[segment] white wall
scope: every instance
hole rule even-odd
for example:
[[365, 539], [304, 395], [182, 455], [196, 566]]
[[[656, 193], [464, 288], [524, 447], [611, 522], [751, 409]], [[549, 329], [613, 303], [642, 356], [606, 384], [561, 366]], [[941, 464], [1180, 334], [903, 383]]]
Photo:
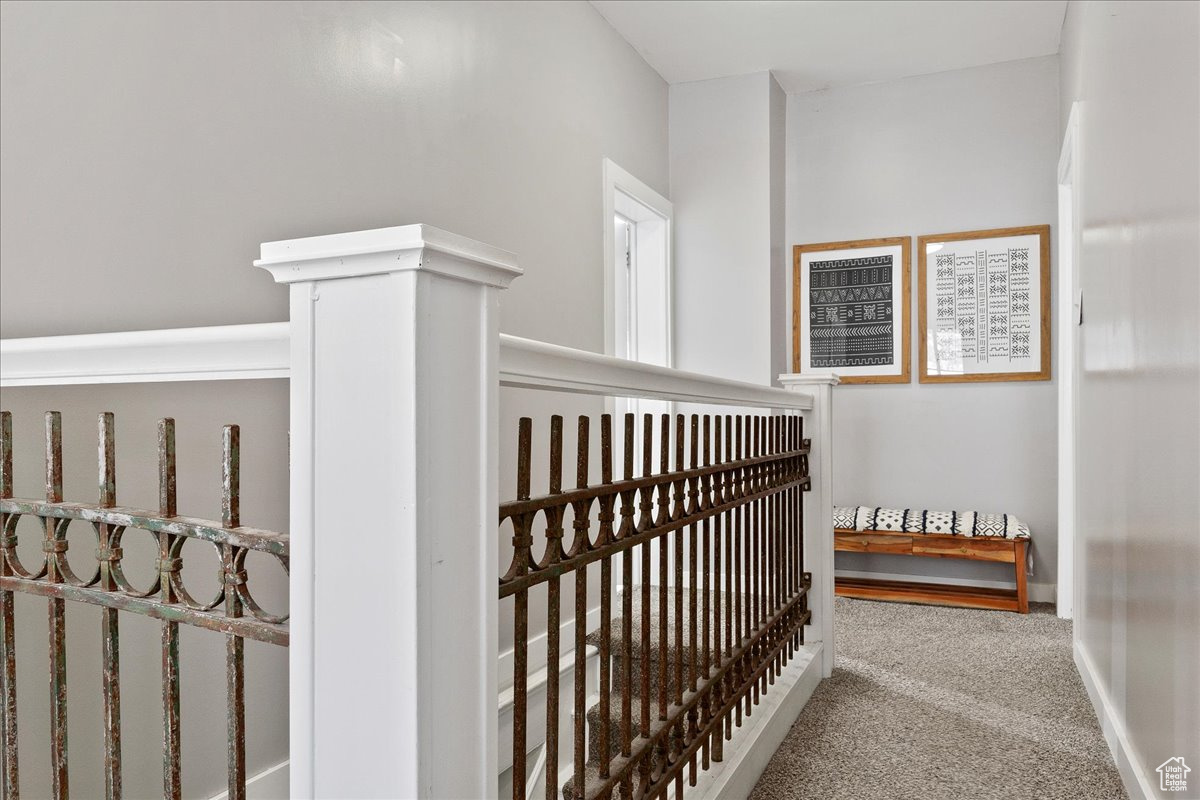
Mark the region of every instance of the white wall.
[[[665, 195], [668, 187], [666, 84], [594, 10], [584, 2], [334, 2], [71, 4], [5, 2], [0, 8], [0, 173], [0, 337], [284, 320], [288, 294], [251, 263], [262, 241], [423, 221], [516, 252], [526, 273], [502, 299], [501, 330], [597, 351], [603, 350], [601, 162], [607, 156]], [[286, 483], [286, 439], [260, 421], [286, 419], [286, 392], [247, 383], [221, 386], [4, 391], [3, 405], [14, 410], [18, 441], [30, 447], [21, 467], [26, 492], [36, 492], [38, 412], [56, 406], [83, 440], [99, 409], [117, 411], [118, 449], [167, 413], [209, 428], [216, 419], [244, 423], [243, 442], [270, 442], [262, 457], [272, 481]], [[602, 403], [558, 395], [506, 392], [502, 396], [502, 496], [511, 497], [517, 414], [565, 414], [599, 411]], [[157, 781], [157, 704], [129, 702], [124, 710], [128, 750], [144, 730], [149, 760], [127, 761], [126, 790], [132, 796], [153, 795]], [[286, 753], [285, 704], [259, 708], [250, 728], [252, 773]], [[77, 797], [101, 796], [97, 727], [72, 728], [72, 786]], [[224, 785], [223, 768], [185, 727], [185, 794], [208, 797]], [[48, 787], [45, 740], [34, 720], [22, 728], [22, 776], [27, 795], [38, 796]], [[125, 678], [157, 686], [154, 637], [142, 652], [131, 623], [125, 641], [143, 659], [125, 661]], [[45, 715], [44, 665], [24, 667], [22, 715]], [[286, 527], [286, 497], [270, 494], [257, 516], [244, 501], [246, 523]], [[198, 683], [200, 663], [184, 663], [185, 701], [214, 704]], [[81, 445], [68, 450], [70, 475], [92, 475], [95, 450]], [[134, 501], [146, 475], [121, 472], [121, 497]], [[19, 648], [34, 660], [44, 649], [44, 633], [22, 636]], [[92, 482], [68, 480], [68, 499], [89, 500]], [[98, 687], [98, 672], [84, 670], [71, 686]], [[269, 678], [286, 698], [286, 677], [276, 665]], [[44, 604], [30, 602], [31, 624], [44, 624]], [[185, 726], [205, 715], [184, 706]], [[545, 427], [540, 424], [538, 454], [545, 453]]]
[[1200, 368], [1200, 151], [1200, 7], [1195, 3], [1115, 2], [1070, 4], [1063, 33], [1061, 120], [1065, 125], [1072, 101], [1081, 101], [1077, 199], [1082, 227], [1080, 278], [1084, 299], [1077, 423], [1078, 563], [1075, 621], [1078, 651], [1103, 697], [1097, 711], [1126, 738], [1117, 760], [1133, 762], [1125, 777], [1133, 797], [1140, 797], [1139, 779], [1157, 795], [1157, 765], [1181, 755], [1191, 768], [1189, 797], [1200, 789]]
[[773, 301], [774, 289], [784, 282], [780, 218], [782, 163], [779, 140], [782, 130], [782, 91], [768, 72], [670, 86], [670, 184], [675, 213], [675, 365], [679, 368], [764, 384], [773, 383], [785, 356], [773, 333], [781, 326], [785, 308]]
[[[793, 244], [908, 235], [925, 234], [1048, 223], [1056, 221], [1056, 169], [1058, 154], [1057, 57], [1048, 57], [788, 97], [788, 243]], [[850, 385], [835, 387], [835, 503], [1015, 513], [1033, 529], [1034, 583], [1054, 583], [1056, 566], [1056, 392], [1053, 382], [923, 385], [917, 382], [916, 306], [917, 256], [912, 253], [912, 325], [913, 379], [909, 385]], [[1011, 570], [995, 565], [950, 560], [838, 553], [838, 569], [986, 580], [1011, 580]], [[790, 321], [774, 335], [790, 338]]]

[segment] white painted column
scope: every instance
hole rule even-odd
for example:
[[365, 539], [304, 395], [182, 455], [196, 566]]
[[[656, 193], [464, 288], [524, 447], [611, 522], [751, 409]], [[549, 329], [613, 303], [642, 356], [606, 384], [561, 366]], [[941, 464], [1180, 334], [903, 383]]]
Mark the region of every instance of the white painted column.
[[837, 376], [813, 376], [797, 374], [779, 375], [779, 382], [788, 390], [812, 393], [814, 400], [813, 411], [805, 413], [804, 435], [812, 441], [809, 459], [811, 487], [805, 499], [804, 526], [804, 568], [813, 575], [809, 599], [812, 622], [805, 634], [805, 642], [822, 642], [822, 676], [828, 678], [833, 672], [835, 648], [833, 619], [834, 577], [833, 502], [832, 462], [833, 388], [839, 381]]
[[291, 643], [290, 647], [291, 795], [295, 798], [491, 798], [497, 794], [497, 498], [498, 292], [520, 273], [511, 254], [423, 224], [262, 244], [258, 265], [291, 287]]

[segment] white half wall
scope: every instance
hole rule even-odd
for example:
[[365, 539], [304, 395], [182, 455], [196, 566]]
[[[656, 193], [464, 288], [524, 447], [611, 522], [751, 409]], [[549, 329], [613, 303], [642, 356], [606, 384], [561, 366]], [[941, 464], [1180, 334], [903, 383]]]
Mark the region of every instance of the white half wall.
[[[850, 88], [788, 97], [788, 171], [787, 208], [789, 245], [894, 236], [929, 234], [1035, 224], [1054, 224], [1057, 218], [1056, 173], [1059, 150], [1057, 57], [1046, 57]], [[991, 511], [1016, 514], [1033, 529], [1033, 582], [1052, 583], [1056, 580], [1056, 387], [1054, 382], [921, 385], [917, 381], [916, 305], [912, 306], [913, 381], [906, 385], [840, 385], [835, 388], [835, 504]], [[838, 553], [839, 569], [983, 581], [1012, 579], [1009, 565], [897, 556]], [[790, 319], [774, 333], [790, 343]], [[917, 256], [912, 254], [912, 286], [916, 303]]]

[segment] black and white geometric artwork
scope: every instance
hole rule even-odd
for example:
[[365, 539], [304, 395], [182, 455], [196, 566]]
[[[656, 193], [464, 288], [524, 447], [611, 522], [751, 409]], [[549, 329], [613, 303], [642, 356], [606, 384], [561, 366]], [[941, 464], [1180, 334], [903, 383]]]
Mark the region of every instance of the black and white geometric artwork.
[[809, 317], [811, 366], [821, 368], [887, 365], [894, 364], [893, 275], [895, 265], [891, 254], [860, 258], [846, 258], [811, 261], [809, 265]]
[[1049, 343], [1048, 226], [924, 236], [917, 245], [920, 252], [920, 282], [924, 288], [921, 310], [922, 348], [921, 381], [928, 382], [987, 380], [1049, 380]]
[[1031, 299], [1030, 248], [1026, 246], [964, 252], [935, 253], [935, 332], [940, 359], [952, 362], [976, 362], [981, 365], [999, 362], [1006, 366], [1015, 360], [1029, 360], [1033, 323]]
[[793, 369], [796, 373], [837, 375], [843, 383], [905, 383], [910, 379], [910, 341], [909, 326], [911, 237], [895, 237], [863, 240], [796, 245], [794, 249], [793, 311]]

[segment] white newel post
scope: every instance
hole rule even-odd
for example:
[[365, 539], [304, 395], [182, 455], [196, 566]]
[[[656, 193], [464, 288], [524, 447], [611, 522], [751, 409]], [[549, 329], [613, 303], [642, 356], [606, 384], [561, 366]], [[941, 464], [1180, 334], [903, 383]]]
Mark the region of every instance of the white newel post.
[[814, 400], [813, 411], [805, 414], [805, 437], [811, 439], [811, 450], [809, 456], [811, 488], [805, 500], [804, 562], [812, 577], [809, 607], [812, 614], [812, 623], [805, 637], [806, 642], [822, 641], [822, 676], [828, 678], [833, 672], [835, 650], [833, 619], [834, 576], [833, 504], [832, 460], [833, 388], [839, 381], [837, 376], [810, 376], [798, 374], [783, 374], [778, 378], [785, 389], [812, 393]]
[[497, 793], [497, 487], [498, 295], [520, 272], [512, 254], [422, 224], [262, 244], [258, 265], [291, 288], [291, 504], [290, 779], [294, 798], [492, 798]]

